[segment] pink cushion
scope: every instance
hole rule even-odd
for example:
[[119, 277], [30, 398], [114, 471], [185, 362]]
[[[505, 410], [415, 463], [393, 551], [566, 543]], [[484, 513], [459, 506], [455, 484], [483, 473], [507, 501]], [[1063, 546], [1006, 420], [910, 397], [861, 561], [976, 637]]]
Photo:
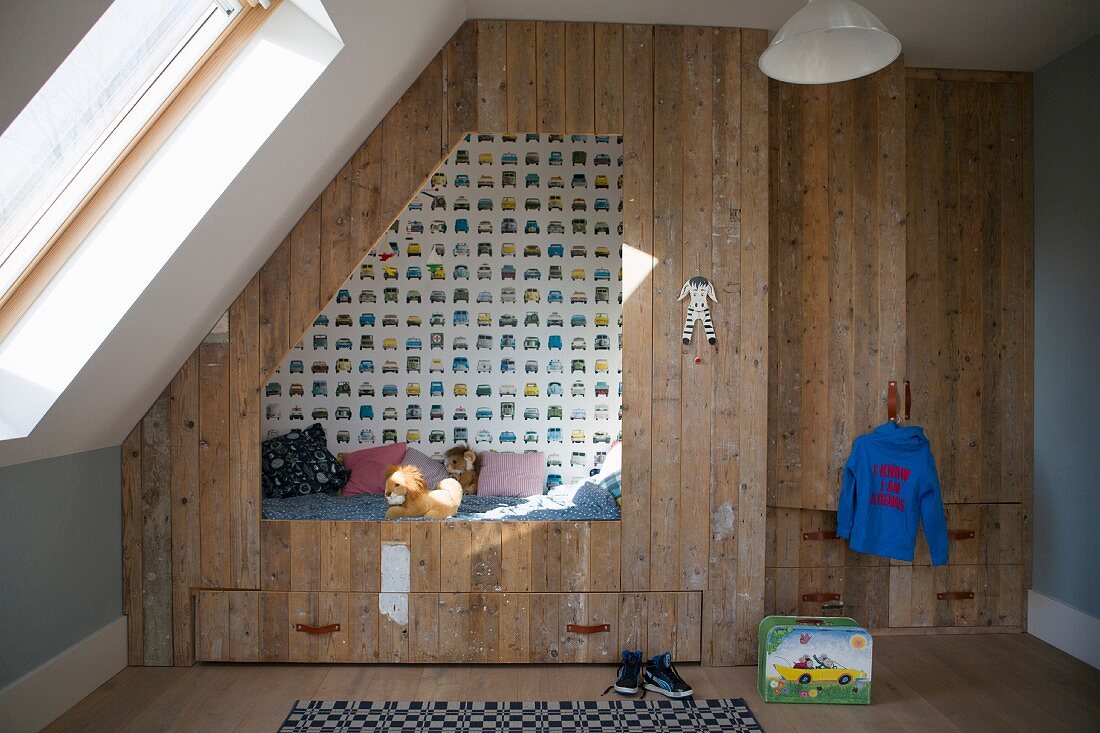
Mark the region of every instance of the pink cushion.
[[407, 448], [406, 443], [400, 442], [361, 450], [344, 454], [343, 459], [344, 467], [349, 470], [351, 475], [343, 490], [343, 495], [383, 494], [385, 485], [384, 472], [389, 466], [401, 464]]
[[502, 453], [488, 451], [481, 453], [481, 467], [478, 479], [478, 496], [525, 497], [543, 494], [545, 486], [545, 477], [544, 473], [545, 457], [542, 452], [528, 453]]

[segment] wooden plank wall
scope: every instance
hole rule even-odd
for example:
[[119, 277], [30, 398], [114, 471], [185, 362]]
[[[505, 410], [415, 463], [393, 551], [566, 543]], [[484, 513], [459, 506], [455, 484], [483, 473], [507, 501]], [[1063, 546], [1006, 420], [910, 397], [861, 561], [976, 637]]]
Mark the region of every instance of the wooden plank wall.
[[[454, 142], [467, 130], [624, 134], [624, 217], [627, 269], [642, 273], [624, 307], [624, 390], [625, 482], [618, 585], [622, 591], [703, 591], [703, 659], [712, 664], [748, 663], [755, 658], [755, 625], [763, 611], [768, 357], [768, 86], [755, 61], [767, 43], [766, 31], [523, 21], [472, 21], [463, 25], [310, 207], [229, 309], [228, 326], [199, 347], [173, 382], [169, 431], [172, 519], [184, 534], [171, 533], [172, 607], [154, 610], [173, 632], [174, 663], [187, 665], [192, 657], [189, 588], [257, 589], [295, 573], [267, 561], [267, 543], [292, 542], [293, 537], [261, 537], [258, 492], [259, 390], [272, 370]], [[699, 335], [689, 347], [678, 341], [686, 307], [674, 301], [685, 278], [699, 273], [714, 280], [720, 301], [714, 309], [720, 343], [710, 348]], [[127, 601], [135, 627], [154, 623], [131, 603]], [[140, 538], [128, 524], [127, 546], [140, 555]], [[136, 575], [127, 583], [128, 597], [142, 590]]]
[[814, 509], [835, 509], [840, 473], [854, 437], [885, 421], [888, 380], [906, 378], [905, 349], [905, 71], [900, 59], [880, 73], [843, 84], [802, 86], [771, 82], [771, 196], [773, 257], [771, 263], [771, 359], [769, 439], [774, 458], [769, 464], [768, 505]]
[[[905, 588], [916, 581], [920, 568], [892, 568], [891, 625], [964, 624], [1026, 627], [1024, 596], [1030, 585], [1033, 466], [1034, 241], [1033, 228], [1031, 76], [975, 73], [956, 77], [914, 68], [908, 75], [907, 171], [909, 208], [907, 269], [908, 313], [907, 363], [914, 388], [913, 421], [926, 427], [937, 463], [948, 515], [960, 518], [957, 529], [967, 530], [977, 523], [975, 547], [924, 581], [940, 591], [974, 590], [976, 598], [952, 605], [911, 603]], [[975, 553], [977, 565], [964, 567]]]
[[[767, 593], [768, 610], [803, 614], [822, 613], [820, 594], [835, 595], [846, 613], [873, 627], [978, 626], [1019, 629], [1024, 625], [1023, 596], [1030, 573], [1032, 286], [1030, 76], [904, 69], [900, 61], [872, 77], [826, 87], [771, 84], [771, 299]], [[913, 564], [857, 555], [826, 533], [833, 532], [841, 471], [854, 437], [886, 420], [885, 395], [889, 379], [913, 381], [913, 423], [925, 426], [938, 464], [951, 537], [951, 565], [933, 569], [922, 539]], [[937, 593], [974, 592], [972, 599], [943, 600]]]

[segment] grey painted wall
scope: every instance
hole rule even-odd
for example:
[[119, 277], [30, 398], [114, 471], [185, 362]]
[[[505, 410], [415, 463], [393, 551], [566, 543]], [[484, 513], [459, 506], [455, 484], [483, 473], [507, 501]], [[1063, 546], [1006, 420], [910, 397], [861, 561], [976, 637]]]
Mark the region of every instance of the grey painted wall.
[[1095, 547], [1100, 511], [1100, 429], [1095, 422], [1100, 414], [1100, 388], [1095, 377], [1100, 371], [1100, 134], [1100, 38], [1096, 37], [1037, 71], [1035, 77], [1035, 265], [1036, 271], [1035, 396], [1034, 589], [1100, 618], [1100, 584], [1096, 579]]
[[114, 447], [0, 468], [0, 689], [122, 615], [120, 447]]
[[4, 69], [3, 93], [0, 97], [0, 131], [5, 130], [96, 21], [111, 4], [111, 0], [3, 0], [0, 9], [0, 68]]

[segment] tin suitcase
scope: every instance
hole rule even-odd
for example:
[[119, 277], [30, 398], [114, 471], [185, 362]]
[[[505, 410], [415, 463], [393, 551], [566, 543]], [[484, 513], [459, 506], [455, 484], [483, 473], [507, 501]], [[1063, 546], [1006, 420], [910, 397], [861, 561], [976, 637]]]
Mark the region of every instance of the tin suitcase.
[[854, 704], [870, 704], [871, 687], [872, 636], [849, 617], [823, 617], [767, 616], [759, 626], [758, 689], [765, 702]]

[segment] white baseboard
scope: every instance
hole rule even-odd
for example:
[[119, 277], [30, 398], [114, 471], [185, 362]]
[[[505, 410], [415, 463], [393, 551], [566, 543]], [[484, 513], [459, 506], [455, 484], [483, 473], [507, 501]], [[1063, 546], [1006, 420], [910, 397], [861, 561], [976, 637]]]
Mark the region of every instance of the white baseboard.
[[39, 731], [121, 670], [127, 666], [127, 620], [124, 615], [0, 690], [0, 720], [5, 733], [33, 733]]
[[1028, 633], [1085, 662], [1100, 669], [1100, 619], [1034, 590], [1028, 590]]

